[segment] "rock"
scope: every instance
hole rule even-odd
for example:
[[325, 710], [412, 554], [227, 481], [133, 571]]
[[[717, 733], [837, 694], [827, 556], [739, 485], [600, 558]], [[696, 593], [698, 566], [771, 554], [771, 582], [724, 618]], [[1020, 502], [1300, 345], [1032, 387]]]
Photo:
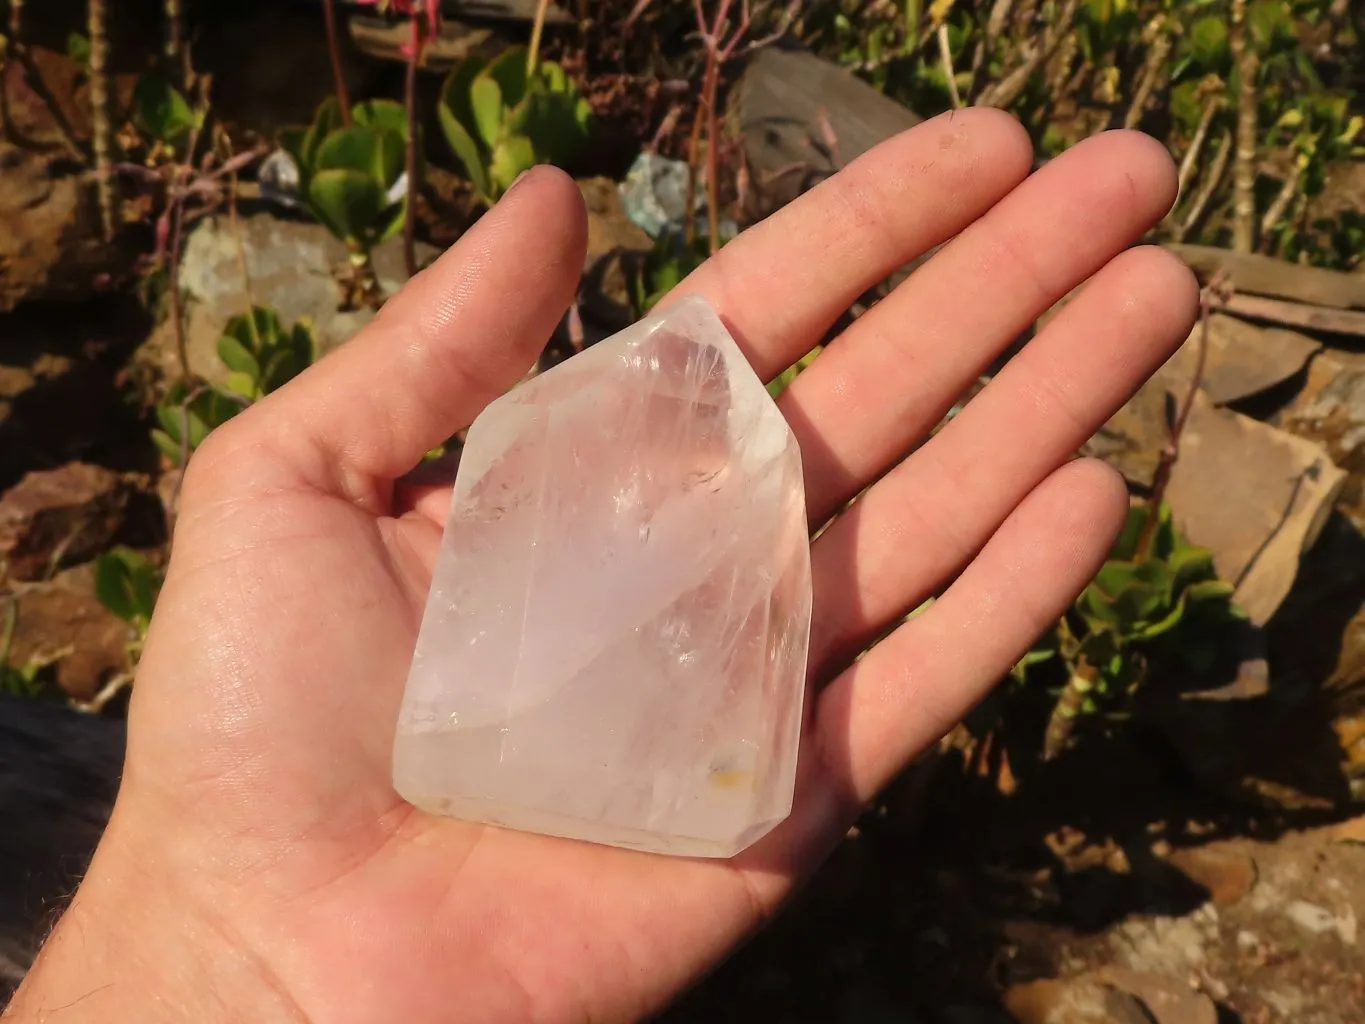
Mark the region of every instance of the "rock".
[[770, 212], [833, 173], [879, 143], [921, 122], [922, 118], [846, 70], [788, 42], [784, 41], [755, 50], [731, 94], [730, 127], [741, 139], [760, 214]]
[[697, 297], [683, 299], [491, 403], [469, 429], [399, 717], [393, 760], [394, 788], [423, 810], [595, 842], [680, 855], [727, 858], [750, 846], [789, 815], [795, 780], [811, 603], [809, 547], [799, 454], [791, 429], [710, 304]]
[[1284, 909], [1284, 915], [1301, 928], [1315, 935], [1336, 931], [1337, 925], [1336, 916], [1326, 908], [1301, 900], [1293, 900]]
[[1365, 814], [1337, 824], [1332, 830], [1332, 836], [1335, 841], [1365, 845]]
[[[1280, 328], [1258, 326], [1228, 315], [1216, 313], [1209, 317], [1207, 350], [1201, 388], [1213, 403], [1223, 405], [1254, 396], [1288, 380], [1302, 371], [1314, 354], [1322, 348], [1321, 343], [1303, 334]], [[1196, 324], [1189, 338], [1165, 368], [1167, 387], [1183, 394], [1195, 370], [1202, 325]]]
[[1218, 1009], [1209, 997], [1193, 990], [1185, 983], [1166, 975], [1107, 967], [1096, 973], [1096, 978], [1116, 990], [1136, 998], [1142, 1005], [1147, 1019], [1156, 1024], [1218, 1024]]
[[1303, 554], [1317, 539], [1347, 478], [1320, 445], [1228, 410], [1217, 409], [1203, 393], [1196, 395], [1167, 493], [1178, 526], [1193, 543], [1212, 549], [1219, 576], [1237, 585], [1234, 599], [1255, 625], [1264, 625], [1291, 590]]
[[1002, 1003], [1018, 1024], [1151, 1024], [1138, 999], [1106, 986], [1092, 978], [1082, 977], [1068, 980], [1044, 979], [1012, 986], [1003, 994]]
[[98, 208], [92, 183], [50, 159], [0, 141], [0, 312], [7, 312], [21, 303], [50, 300], [71, 301], [88, 298], [96, 293], [101, 277], [117, 269], [121, 261], [117, 248], [101, 241]]
[[1257, 875], [1256, 862], [1245, 852], [1212, 846], [1190, 847], [1176, 850], [1167, 858], [1171, 864], [1193, 881], [1207, 890], [1214, 904], [1227, 905], [1238, 902], [1250, 892], [1256, 881]]
[[[273, 307], [287, 325], [306, 317], [313, 320], [321, 348], [325, 351], [346, 340], [375, 315], [369, 309], [341, 312], [341, 292], [333, 272], [347, 261], [345, 247], [319, 224], [259, 214], [239, 219], [241, 251], [245, 253], [252, 303]], [[237, 240], [226, 217], [213, 217], [199, 222], [186, 238], [181, 265], [181, 285], [189, 299], [186, 328], [188, 355], [192, 371], [212, 382], [221, 383], [228, 373], [217, 357], [217, 344], [227, 319], [247, 311], [247, 288], [242, 276]], [[381, 245], [373, 257], [383, 290], [392, 295], [406, 279], [399, 239]], [[146, 345], [147, 353], [170, 374], [176, 372], [173, 326], [165, 321]], [[418, 244], [418, 264], [426, 264], [438, 254], [432, 247]]]
[[39, 580], [60, 566], [86, 560], [105, 548], [121, 528], [130, 490], [119, 475], [100, 466], [74, 462], [54, 470], [29, 472], [20, 482], [0, 496], [0, 576], [18, 580]]
[[593, 178], [578, 181], [588, 214], [588, 247], [581, 298], [582, 313], [599, 331], [589, 342], [599, 341], [608, 334], [624, 329], [636, 319], [630, 288], [630, 281], [642, 258], [652, 250], [654, 240], [627, 215], [616, 183], [609, 178]]
[[1151, 486], [1158, 465], [1160, 453], [1169, 441], [1170, 427], [1167, 411], [1170, 396], [1165, 375], [1159, 373], [1144, 383], [1137, 393], [1123, 406], [1083, 445], [1082, 452], [1087, 456], [1104, 460], [1116, 469], [1133, 485], [1144, 488]]
[[93, 565], [88, 564], [60, 573], [49, 582], [18, 585], [15, 589], [17, 615], [10, 659], [13, 665], [23, 665], [31, 661], [55, 659], [56, 682], [73, 699], [88, 700], [96, 694], [107, 680], [128, 668], [127, 644], [130, 638], [129, 626], [103, 607], [95, 596]]

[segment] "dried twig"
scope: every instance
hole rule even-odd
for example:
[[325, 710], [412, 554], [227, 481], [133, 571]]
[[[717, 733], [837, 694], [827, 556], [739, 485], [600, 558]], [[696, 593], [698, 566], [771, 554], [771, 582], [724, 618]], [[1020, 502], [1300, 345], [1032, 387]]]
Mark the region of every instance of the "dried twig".
[[1183, 241], [1199, 224], [1218, 189], [1229, 163], [1232, 147], [1232, 137], [1230, 132], [1225, 131], [1208, 169], [1203, 185], [1189, 209], [1184, 220], [1173, 233], [1177, 242]]
[[96, 182], [103, 236], [107, 241], [113, 238], [118, 218], [117, 197], [112, 169], [112, 131], [110, 117], [110, 87], [108, 67], [109, 47], [107, 31], [107, 11], [106, 0], [88, 0], [87, 17], [87, 29], [90, 43], [89, 70], [92, 135]]
[[1238, 83], [1237, 98], [1236, 150], [1234, 163], [1233, 248], [1239, 252], [1252, 252], [1255, 247], [1255, 196], [1258, 102], [1256, 84], [1259, 68], [1259, 57], [1252, 42], [1247, 20], [1247, 0], [1232, 0], [1229, 42]]
[[1198, 124], [1187, 149], [1182, 158], [1178, 173], [1178, 196], [1183, 196], [1186, 192], [1196, 169], [1212, 123], [1223, 102], [1222, 95], [1214, 95], [1206, 102]]
[[1064, 0], [1054, 22], [1045, 28], [1039, 36], [1028, 41], [1021, 49], [1023, 57], [1019, 64], [999, 82], [983, 91], [978, 102], [982, 106], [1009, 107], [1025, 89], [1031, 77], [1056, 51], [1063, 41], [1072, 34], [1072, 28], [1081, 0]]
[[[548, 0], [538, 0], [527, 56], [527, 76], [534, 74], [538, 62], [544, 25], [548, 9]], [[428, 0], [428, 2], [435, 2], [435, 0]]]
[[1133, 98], [1123, 122], [1125, 128], [1132, 129], [1140, 123], [1157, 85], [1166, 70], [1167, 59], [1172, 47], [1171, 34], [1165, 30], [1164, 19], [1159, 15], [1153, 22], [1148, 33], [1151, 37], [1146, 56], [1133, 93]]
[[188, 80], [188, 70], [184, 52], [182, 0], [164, 0], [165, 40], [164, 51], [167, 63], [179, 77], [182, 84], [186, 84]]
[[963, 105], [954, 70], [947, 24], [942, 22], [938, 27], [936, 34], [939, 54], [947, 84], [951, 103], [954, 109], [960, 109]]
[[1264, 254], [1269, 251], [1273, 243], [1272, 234], [1275, 228], [1284, 217], [1290, 206], [1298, 196], [1303, 176], [1303, 168], [1296, 164], [1282, 185], [1281, 189], [1265, 212], [1260, 222], [1261, 250]]

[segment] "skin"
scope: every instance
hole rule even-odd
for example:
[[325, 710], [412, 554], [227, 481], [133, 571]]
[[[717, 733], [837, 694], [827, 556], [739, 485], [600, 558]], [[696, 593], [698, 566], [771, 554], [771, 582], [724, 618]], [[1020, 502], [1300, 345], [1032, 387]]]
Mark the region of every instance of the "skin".
[[[680, 287], [711, 299], [762, 376], [772, 376], [805, 352], [863, 290], [928, 248], [953, 240], [835, 342], [780, 400], [803, 450], [811, 524], [822, 524], [870, 481], [879, 481], [815, 542], [812, 691], [793, 816], [733, 862], [660, 857], [434, 818], [405, 805], [389, 785], [392, 731], [450, 492], [395, 482], [523, 373], [570, 301], [583, 260], [586, 218], [574, 183], [550, 167], [534, 170], [356, 339], [216, 433], [191, 461], [166, 584], [145, 650], [130, 714], [126, 772], [114, 815], [89, 872], [8, 1012], [20, 1019], [68, 1021], [628, 1021], [659, 1009], [770, 917], [833, 848], [867, 800], [972, 707], [1073, 598], [1104, 558], [1127, 504], [1123, 483], [1105, 466], [1070, 456], [1186, 337], [1196, 317], [1197, 285], [1182, 264], [1156, 248], [1129, 248], [1173, 203], [1176, 176], [1166, 153], [1150, 138], [1120, 131], [1085, 141], [1031, 176], [1029, 139], [1008, 116], [983, 108], [942, 116], [889, 141], [727, 247]], [[961, 392], [1033, 319], [1089, 278], [1084, 288], [948, 427], [905, 458]], [[851, 655], [932, 593], [940, 599], [850, 666]]]

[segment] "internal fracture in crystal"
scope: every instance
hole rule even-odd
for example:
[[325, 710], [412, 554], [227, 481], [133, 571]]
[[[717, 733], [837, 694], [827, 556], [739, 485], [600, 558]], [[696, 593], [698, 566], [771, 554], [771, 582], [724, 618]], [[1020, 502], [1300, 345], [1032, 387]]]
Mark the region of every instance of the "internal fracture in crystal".
[[704, 299], [687, 298], [561, 364], [492, 403], [469, 429], [400, 715], [394, 750], [394, 785], [407, 800], [430, 812], [535, 832], [663, 853], [731, 857], [764, 835], [790, 813], [800, 732], [811, 607], [810, 557], [800, 454], [791, 430], [723, 324]]

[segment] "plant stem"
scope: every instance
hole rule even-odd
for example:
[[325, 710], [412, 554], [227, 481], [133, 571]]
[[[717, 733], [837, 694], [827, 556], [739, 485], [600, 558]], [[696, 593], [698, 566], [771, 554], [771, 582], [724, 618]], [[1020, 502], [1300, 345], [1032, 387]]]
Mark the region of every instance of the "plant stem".
[[707, 205], [710, 253], [714, 254], [720, 249], [719, 208], [719, 145], [716, 109], [719, 72], [719, 60], [713, 52], [708, 58], [706, 77], [704, 81], [704, 103], [707, 128]]
[[695, 239], [695, 218], [694, 213], [696, 201], [697, 181], [697, 170], [700, 158], [700, 140], [703, 121], [701, 111], [697, 110], [694, 115], [688, 148], [688, 177], [685, 201], [683, 235], [686, 244], [689, 248]]
[[1183, 196], [1187, 190], [1197, 166], [1213, 120], [1222, 103], [1221, 97], [1215, 96], [1210, 98], [1203, 109], [1199, 123], [1179, 166], [1177, 197]]
[[938, 28], [936, 35], [940, 58], [942, 64], [953, 109], [960, 109], [963, 105], [962, 100], [956, 80], [951, 51], [947, 23], [941, 23]]
[[335, 8], [335, 0], [323, 0], [324, 16], [330, 58], [334, 81], [334, 88], [341, 111], [343, 125], [349, 128], [352, 124], [351, 106], [343, 69]]
[[164, 50], [167, 63], [183, 85], [187, 77], [183, 51], [183, 13], [182, 0], [164, 0], [165, 38]]
[[1095, 669], [1081, 656], [1058, 697], [1049, 718], [1044, 735], [1042, 758], [1044, 762], [1052, 761], [1071, 746], [1076, 724], [1081, 715], [1086, 696], [1094, 687]]
[[1279, 192], [1266, 211], [1261, 222], [1261, 251], [1268, 254], [1273, 244], [1273, 230], [1284, 217], [1290, 206], [1298, 196], [1304, 171], [1296, 165], [1284, 182]]
[[539, 60], [539, 55], [544, 25], [547, 15], [549, 0], [538, 0], [527, 56], [527, 74], [528, 78], [534, 74]]
[[1229, 42], [1237, 78], [1237, 104], [1236, 149], [1234, 162], [1233, 249], [1239, 252], [1252, 252], [1255, 247], [1255, 195], [1258, 101], [1256, 90], [1259, 60], [1251, 39], [1247, 19], [1247, 0], [1232, 0]]
[[407, 194], [405, 198], [404, 217], [403, 252], [406, 272], [409, 278], [415, 276], [418, 270], [415, 245], [416, 225], [416, 198], [419, 188], [417, 169], [417, 140], [418, 126], [416, 85], [418, 68], [423, 44], [423, 31], [419, 13], [413, 12], [410, 16], [410, 45], [411, 51], [408, 55], [405, 79], [405, 107], [407, 126], [405, 145], [405, 169], [407, 180]]
[[1183, 434], [1204, 377], [1209, 343], [1209, 322], [1215, 293], [1222, 288], [1223, 276], [1221, 270], [1200, 293], [1199, 308], [1199, 329], [1196, 335], [1196, 362], [1185, 398], [1178, 409], [1168, 442], [1160, 454], [1147, 504], [1148, 512], [1136, 545], [1135, 560], [1141, 562], [1149, 557], [1159, 518], [1159, 514], [1175, 463], [1178, 461]]
[[109, 50], [106, 0], [88, 0], [87, 16], [88, 20], [87, 29], [90, 43], [89, 74], [93, 148], [97, 190], [103, 235], [106, 241], [113, 238], [118, 214], [112, 167], [112, 134], [109, 109], [110, 99], [108, 64]]
[[1226, 171], [1232, 149], [1232, 137], [1230, 132], [1225, 131], [1209, 167], [1205, 181], [1190, 208], [1183, 222], [1174, 233], [1176, 242], [1183, 241], [1198, 225], [1217, 190]]
[[168, 274], [172, 316], [177, 358], [182, 379], [188, 387], [192, 380], [184, 319], [183, 299], [180, 287], [180, 267], [183, 238], [183, 201], [177, 196], [171, 199], [170, 248]]

